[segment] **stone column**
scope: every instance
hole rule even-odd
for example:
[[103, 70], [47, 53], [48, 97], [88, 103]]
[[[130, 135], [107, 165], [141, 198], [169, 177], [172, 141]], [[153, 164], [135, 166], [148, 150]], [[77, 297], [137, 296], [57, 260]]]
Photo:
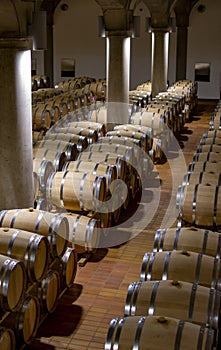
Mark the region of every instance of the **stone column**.
[[177, 51], [176, 56], [177, 60], [176, 61], [176, 81], [181, 80], [185, 80], [186, 78], [187, 55], [187, 46], [188, 30], [186, 26], [181, 26], [177, 27]]
[[0, 109], [0, 172], [1, 176], [0, 187], [0, 209], [21, 208], [32, 206], [34, 201], [32, 140], [32, 121], [31, 98], [31, 40], [26, 38], [6, 39], [0, 39], [0, 94], [1, 98]]
[[166, 91], [167, 87], [168, 62], [169, 39], [169, 32], [159, 28], [160, 29], [154, 29], [152, 35], [152, 69], [151, 73], [152, 89], [152, 97], [156, 96], [160, 91]]
[[108, 114], [111, 119], [110, 121], [108, 118], [108, 122], [112, 122], [123, 123], [128, 122], [128, 108], [129, 100], [130, 66], [130, 37], [124, 34], [115, 32], [117, 33], [109, 33], [107, 38], [106, 53], [106, 70], [107, 88], [107, 92], [108, 110], [112, 111]]
[[52, 88], [54, 85], [54, 72], [53, 67], [54, 63], [53, 56], [53, 14], [51, 13], [47, 13], [47, 48], [48, 49], [44, 50], [44, 74], [48, 76], [50, 79], [50, 84]]

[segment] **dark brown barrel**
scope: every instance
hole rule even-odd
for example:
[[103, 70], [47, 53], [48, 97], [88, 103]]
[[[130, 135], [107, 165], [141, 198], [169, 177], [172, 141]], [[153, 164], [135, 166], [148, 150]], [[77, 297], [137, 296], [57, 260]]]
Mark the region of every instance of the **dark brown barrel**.
[[177, 251], [165, 251], [149, 253], [145, 253], [143, 258], [140, 276], [140, 281], [151, 280], [173, 280], [182, 280], [187, 282], [200, 284], [209, 288], [214, 287], [221, 290], [221, 261], [220, 259], [190, 251], [175, 250]]
[[199, 228], [193, 227], [176, 227], [178, 228], [159, 229], [156, 231], [154, 239], [153, 252], [162, 251], [180, 250], [191, 251], [201, 254], [205, 254], [213, 257], [220, 258], [221, 256], [221, 233]]
[[39, 302], [37, 298], [29, 295], [27, 295], [24, 300], [19, 310], [15, 312], [9, 314], [9, 315], [3, 322], [3, 326], [11, 329], [14, 331], [16, 338], [16, 346], [22, 346], [26, 343], [29, 343], [36, 334], [39, 325], [40, 317], [40, 307]]
[[68, 210], [83, 211], [98, 210], [99, 206], [102, 204], [106, 197], [106, 179], [103, 177], [94, 175], [90, 172], [83, 172], [85, 173], [77, 172], [68, 171], [64, 172], [58, 172], [54, 173], [49, 177], [47, 185], [46, 194], [47, 199], [50, 204], [58, 207], [59, 208], [64, 208]]
[[0, 300], [0, 306], [2, 310], [9, 311], [14, 311], [18, 310], [22, 303], [24, 298], [24, 293], [27, 287], [26, 285], [27, 279], [27, 275], [25, 269], [24, 263], [18, 260], [9, 257], [4, 255], [0, 255], [0, 265], [1, 277]]
[[212, 349], [214, 334], [213, 330], [179, 319], [170, 317], [162, 316], [134, 316], [120, 317], [112, 319], [110, 323], [105, 343], [105, 350], [117, 350], [140, 349], [145, 349], [158, 350], [165, 349], [187, 350], [207, 350]]
[[49, 257], [49, 243], [46, 237], [30, 232], [12, 228], [0, 228], [0, 254], [6, 255], [10, 257], [21, 261], [24, 263], [29, 280], [33, 282], [40, 281], [43, 277], [48, 267]]
[[155, 281], [132, 282], [129, 286], [125, 304], [125, 316], [161, 316], [172, 317], [197, 324], [204, 327], [210, 327], [214, 329], [218, 329], [219, 321], [220, 299], [220, 291], [213, 288], [208, 288], [200, 285], [194, 284], [180, 280], [159, 280]]
[[221, 224], [221, 187], [213, 185], [207, 184], [195, 184], [197, 185], [179, 186], [177, 194], [177, 208], [179, 208], [183, 221], [197, 226], [202, 227], [212, 228], [216, 230]]
[[50, 245], [50, 252], [53, 257], [61, 257], [66, 249], [68, 240], [68, 231], [69, 229], [67, 219], [58, 214], [54, 214], [46, 211], [31, 208], [27, 209], [18, 209], [4, 210], [0, 212], [0, 227], [7, 227], [19, 229], [39, 234], [44, 236], [48, 238]]
[[48, 130], [50, 128], [51, 122], [51, 115], [50, 110], [46, 108], [44, 104], [40, 104], [40, 103], [36, 105], [38, 106], [33, 106], [32, 109], [32, 120], [33, 130], [38, 131], [44, 129]]
[[3, 350], [15, 350], [16, 346], [16, 341], [14, 332], [12, 329], [1, 326], [0, 327], [0, 349]]

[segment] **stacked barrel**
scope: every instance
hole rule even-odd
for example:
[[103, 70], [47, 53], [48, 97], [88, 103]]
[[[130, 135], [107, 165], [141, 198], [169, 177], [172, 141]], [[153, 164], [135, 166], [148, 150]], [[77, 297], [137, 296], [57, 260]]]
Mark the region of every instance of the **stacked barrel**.
[[54, 311], [61, 296], [73, 284], [77, 269], [75, 248], [68, 246], [69, 228], [67, 219], [58, 214], [54, 214], [29, 208], [30, 209], [16, 209], [4, 210], [0, 212], [0, 253], [1, 275], [0, 306], [0, 311], [1, 317], [0, 321], [1, 333], [0, 337], [2, 349], [13, 349], [21, 347], [24, 343], [28, 344], [35, 335], [41, 323], [48, 314]]

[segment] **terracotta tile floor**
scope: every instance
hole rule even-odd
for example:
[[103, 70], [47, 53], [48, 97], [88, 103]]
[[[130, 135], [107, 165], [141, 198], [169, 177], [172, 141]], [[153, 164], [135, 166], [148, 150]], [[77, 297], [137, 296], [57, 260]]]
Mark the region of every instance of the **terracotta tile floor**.
[[[139, 280], [141, 265], [144, 253], [148, 251], [152, 251], [153, 245], [153, 239], [156, 231], [160, 226], [169, 203], [171, 186], [171, 177], [170, 168], [167, 162], [156, 166], [161, 181], [161, 195], [158, 209], [153, 219], [141, 233], [131, 240], [117, 247], [101, 249], [90, 259], [84, 267], [78, 267], [74, 285], [61, 298], [57, 307], [53, 314], [49, 315], [41, 325], [39, 329], [36, 337], [25, 349], [32, 349], [59, 350], [64, 349], [85, 350], [89, 349], [94, 350], [104, 349], [105, 340], [111, 319], [118, 316], [122, 317], [124, 313], [124, 308], [128, 287], [131, 282]], [[189, 163], [204, 132], [209, 129], [209, 119], [218, 101], [214, 100], [204, 101], [198, 101], [198, 105], [191, 122], [186, 123], [179, 136], [179, 141], [187, 163]]]

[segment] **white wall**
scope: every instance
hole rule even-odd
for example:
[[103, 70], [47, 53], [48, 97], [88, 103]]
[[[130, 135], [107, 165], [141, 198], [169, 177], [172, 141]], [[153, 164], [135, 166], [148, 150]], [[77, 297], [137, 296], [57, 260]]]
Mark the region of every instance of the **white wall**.
[[[97, 17], [103, 13], [95, 0], [65, 0], [69, 7], [68, 11], [64, 12], [60, 9], [60, 4], [56, 10], [54, 21], [54, 79], [55, 83], [61, 81], [60, 70], [60, 60], [63, 58], [74, 58], [76, 61], [76, 76], [90, 76], [97, 79], [106, 77], [106, 43], [105, 38], [98, 37], [98, 22]], [[197, 3], [190, 14], [190, 24], [188, 30], [188, 48], [187, 71], [187, 79], [194, 80], [194, 69], [195, 63], [208, 62], [211, 64], [211, 78], [210, 82], [198, 82], [199, 89], [198, 94], [199, 98], [219, 98], [220, 94], [221, 56], [221, 47], [220, 43], [221, 27], [221, 4], [220, 0], [203, 0]], [[131, 68], [130, 86], [133, 90], [138, 84], [151, 79], [151, 34], [145, 32], [145, 18], [149, 16], [149, 11], [141, 1], [135, 9], [134, 14], [141, 16], [141, 30], [140, 37], [131, 40]], [[176, 59], [176, 33], [170, 33], [170, 40], [168, 78], [170, 85], [175, 81]], [[198, 13], [197, 8], [202, 2], [206, 7], [205, 13]]]

